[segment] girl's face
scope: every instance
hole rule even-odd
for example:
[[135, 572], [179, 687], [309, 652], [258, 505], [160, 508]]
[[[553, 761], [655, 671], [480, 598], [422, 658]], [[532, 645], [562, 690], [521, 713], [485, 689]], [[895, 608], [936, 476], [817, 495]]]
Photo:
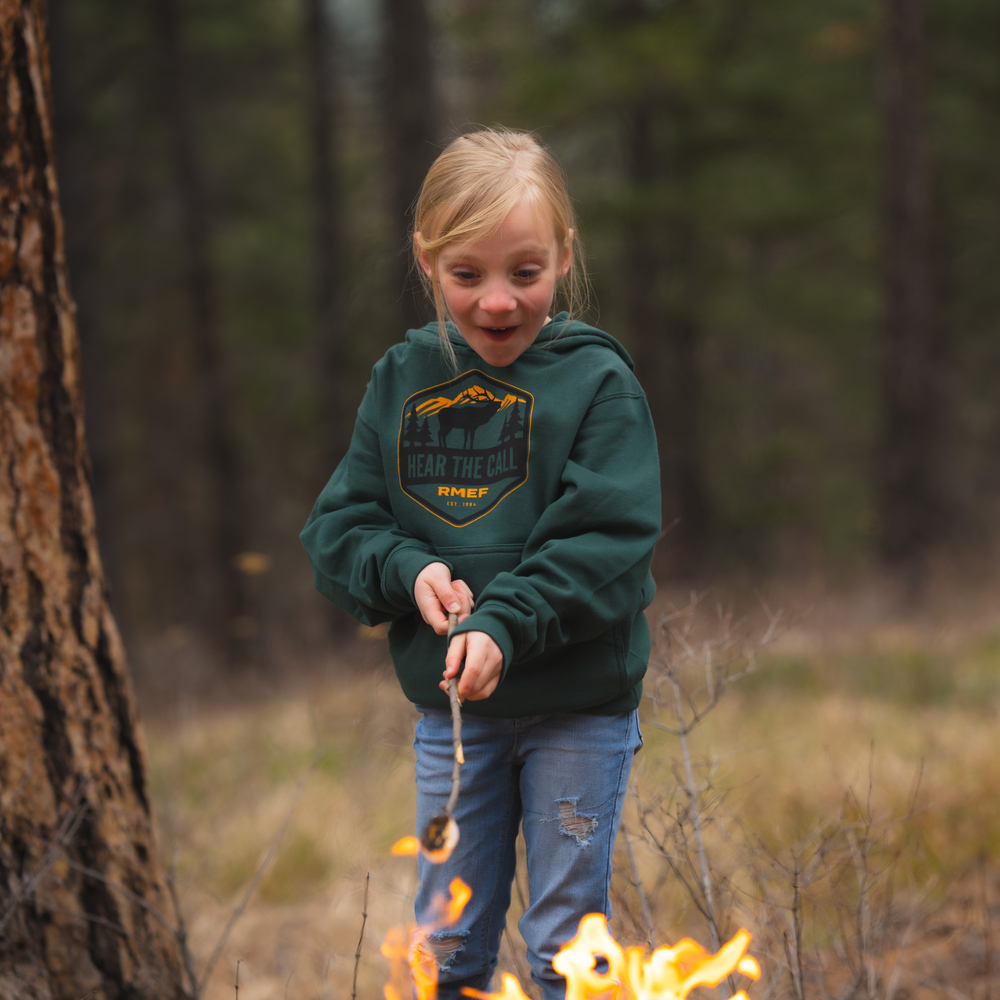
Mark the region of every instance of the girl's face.
[[[462, 244], [447, 245], [440, 252], [435, 263], [436, 273], [449, 314], [469, 346], [487, 363], [496, 367], [507, 367], [529, 348], [548, 319], [557, 279], [565, 275], [570, 267], [572, 231], [564, 246], [557, 242], [552, 221], [547, 211], [529, 202], [521, 202], [508, 214], [499, 228], [488, 236]], [[430, 258], [421, 251], [418, 259], [429, 277], [434, 276]]]

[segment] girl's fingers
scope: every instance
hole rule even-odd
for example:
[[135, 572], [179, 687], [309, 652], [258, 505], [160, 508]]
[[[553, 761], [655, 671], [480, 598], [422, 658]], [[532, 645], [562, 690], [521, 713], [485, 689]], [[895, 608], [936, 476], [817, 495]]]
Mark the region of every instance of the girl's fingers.
[[502, 666], [502, 654], [493, 639], [485, 633], [470, 632], [467, 646], [465, 668], [458, 683], [458, 692], [461, 699], [482, 700], [492, 694], [498, 684]]
[[[468, 633], [461, 633], [453, 638], [449, 644], [444, 673], [445, 681], [457, 675], [462, 663], [467, 654], [467, 647]], [[446, 683], [442, 685], [447, 690]]]
[[432, 627], [437, 634], [442, 635], [446, 634], [448, 629], [448, 613], [460, 614], [471, 609], [471, 592], [465, 584], [460, 581], [452, 581], [450, 571], [444, 563], [430, 563], [417, 576], [414, 586], [414, 601], [424, 621]]
[[473, 609], [474, 601], [472, 591], [464, 581], [460, 580], [456, 580], [451, 582], [454, 591], [459, 595], [461, 606], [459, 613], [459, 621], [462, 621], [470, 615]]
[[448, 624], [447, 617], [436, 594], [429, 587], [423, 588], [415, 587], [414, 595], [417, 608], [425, 622], [431, 626], [438, 635], [447, 633]]

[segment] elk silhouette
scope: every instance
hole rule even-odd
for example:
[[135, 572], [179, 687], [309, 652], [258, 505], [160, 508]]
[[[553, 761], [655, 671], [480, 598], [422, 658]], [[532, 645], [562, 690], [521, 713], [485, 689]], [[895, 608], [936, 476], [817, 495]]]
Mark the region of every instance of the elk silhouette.
[[438, 447], [445, 447], [449, 434], [457, 428], [463, 431], [463, 447], [471, 450], [474, 446], [474, 438], [476, 429], [486, 424], [498, 412], [502, 405], [500, 400], [492, 399], [483, 404], [469, 407], [453, 406], [442, 409], [437, 413], [439, 423], [438, 434]]

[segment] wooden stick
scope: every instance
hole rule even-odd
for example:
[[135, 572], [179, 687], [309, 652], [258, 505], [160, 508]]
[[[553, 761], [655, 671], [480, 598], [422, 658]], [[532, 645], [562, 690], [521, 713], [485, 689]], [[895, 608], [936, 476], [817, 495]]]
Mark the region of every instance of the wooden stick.
[[367, 917], [367, 912], [368, 896], [370, 877], [370, 869], [366, 875], [362, 915], [361, 930], [355, 956], [355, 961], [352, 988], [351, 1000], [356, 1000], [357, 992], [356, 987], [364, 934]]
[[[460, 702], [457, 691], [457, 678], [453, 677], [449, 681], [449, 696], [453, 726], [453, 736], [454, 760], [450, 795], [445, 810], [448, 817], [452, 816], [457, 803], [460, 787], [460, 770], [464, 760], [464, 754], [461, 739], [461, 731], [462, 727], [460, 707]], [[458, 615], [450, 612], [448, 635], [449, 641], [458, 621]]]

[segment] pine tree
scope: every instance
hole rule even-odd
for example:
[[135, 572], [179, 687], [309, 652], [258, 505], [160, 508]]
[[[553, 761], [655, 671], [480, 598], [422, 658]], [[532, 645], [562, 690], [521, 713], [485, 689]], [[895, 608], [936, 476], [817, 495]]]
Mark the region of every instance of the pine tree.
[[414, 440], [418, 444], [425, 446], [431, 443], [432, 437], [429, 425], [429, 418], [422, 420], [417, 427]]
[[104, 996], [180, 1000], [184, 995], [175, 939], [163, 916], [170, 912], [147, 787], [144, 745], [121, 641], [111, 611], [96, 535], [83, 424], [79, 349], [65, 263], [62, 222], [56, 187], [44, 0], [21, 0], [0, 6], [0, 64], [5, 120], [0, 135], [0, 241], [9, 249], [2, 281], [5, 305], [0, 337], [0, 517], [8, 534], [0, 552], [0, 801], [0, 996], [7, 998]]

